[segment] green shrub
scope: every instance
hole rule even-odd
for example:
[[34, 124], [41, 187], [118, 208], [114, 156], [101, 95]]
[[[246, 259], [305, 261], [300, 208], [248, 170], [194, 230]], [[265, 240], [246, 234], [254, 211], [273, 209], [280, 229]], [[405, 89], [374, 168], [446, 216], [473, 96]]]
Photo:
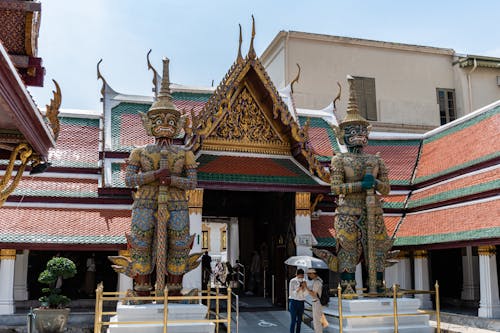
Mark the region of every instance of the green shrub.
[[38, 280], [40, 283], [47, 284], [48, 288], [43, 288], [41, 292], [48, 294], [39, 298], [42, 307], [55, 308], [62, 308], [70, 302], [69, 298], [61, 294], [60, 288], [56, 288], [56, 283], [59, 278], [64, 279], [70, 278], [76, 275], [77, 271], [74, 262], [67, 258], [61, 257], [55, 257], [50, 260], [47, 263], [46, 269], [40, 273]]

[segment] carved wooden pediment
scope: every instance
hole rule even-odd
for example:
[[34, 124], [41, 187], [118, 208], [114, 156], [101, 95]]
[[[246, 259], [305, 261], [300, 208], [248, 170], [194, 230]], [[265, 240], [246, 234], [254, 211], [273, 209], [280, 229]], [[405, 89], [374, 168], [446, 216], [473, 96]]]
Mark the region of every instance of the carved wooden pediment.
[[214, 150], [253, 152], [272, 154], [290, 154], [290, 145], [288, 141], [281, 136], [269, 116], [265, 113], [264, 109], [258, 102], [248, 86], [244, 85], [235, 95], [232, 99], [218, 123], [205, 140], [203, 145], [205, 149]]

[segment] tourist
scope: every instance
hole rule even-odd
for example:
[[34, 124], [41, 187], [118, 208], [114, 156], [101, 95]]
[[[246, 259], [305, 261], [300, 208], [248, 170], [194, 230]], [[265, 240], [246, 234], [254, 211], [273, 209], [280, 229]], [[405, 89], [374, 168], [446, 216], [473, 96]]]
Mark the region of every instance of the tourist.
[[304, 270], [299, 268], [296, 273], [296, 276], [290, 280], [289, 285], [289, 311], [291, 316], [290, 333], [300, 333], [302, 318], [304, 311], [304, 302], [307, 289], [306, 283], [304, 279]]
[[308, 293], [312, 298], [312, 306], [313, 324], [314, 332], [319, 333], [323, 332], [323, 327], [321, 322], [321, 318], [323, 314], [322, 310], [322, 306], [320, 300], [322, 289], [323, 282], [321, 278], [317, 274], [316, 270], [312, 268], [307, 269], [307, 274], [308, 280], [312, 281], [311, 289], [307, 288]]

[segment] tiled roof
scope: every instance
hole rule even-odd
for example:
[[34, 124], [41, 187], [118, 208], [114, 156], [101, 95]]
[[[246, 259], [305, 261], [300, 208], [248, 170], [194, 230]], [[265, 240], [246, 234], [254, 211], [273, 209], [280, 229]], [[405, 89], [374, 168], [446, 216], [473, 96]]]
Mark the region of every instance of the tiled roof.
[[413, 208], [424, 205], [440, 202], [465, 196], [479, 193], [495, 189], [500, 189], [500, 168], [496, 168], [491, 170], [461, 177], [454, 180], [439, 184], [438, 186], [429, 187], [417, 192], [413, 192], [408, 203], [408, 208]]
[[200, 164], [198, 170], [198, 180], [213, 182], [240, 183], [253, 183], [299, 185], [317, 185], [318, 183], [301, 169], [294, 162], [289, 159], [273, 158], [266, 158], [243, 156], [232, 156], [212, 155], [204, 153], [197, 160]]
[[[311, 116], [308, 134], [310, 144], [312, 149], [318, 160], [322, 162], [329, 162], [334, 154], [340, 151], [335, 135], [331, 127], [324, 119], [320, 118], [312, 118]], [[306, 123], [307, 117], [300, 116], [299, 121], [302, 127]]]
[[86, 179], [64, 178], [56, 178], [34, 177], [25, 175], [19, 183], [16, 189], [11, 195], [24, 196], [60, 197], [76, 197], [80, 198], [85, 197], [97, 197], [98, 185], [97, 179]]
[[[318, 185], [318, 183], [289, 159], [269, 158], [238, 156], [212, 155], [204, 153], [196, 160], [200, 163], [198, 170], [198, 180], [203, 181], [219, 183], [246, 183], [280, 185]], [[114, 187], [126, 187], [124, 181], [126, 164], [122, 163], [112, 163], [112, 183]]]
[[130, 210], [102, 210], [70, 209], [11, 207], [3, 207], [0, 211], [0, 243], [78, 244], [125, 244], [126, 242], [124, 234], [130, 230]]
[[126, 164], [124, 163], [112, 163], [111, 169], [112, 171], [112, 185], [113, 187], [124, 188], [126, 187], [125, 182], [125, 174]]
[[311, 225], [312, 233], [318, 242], [317, 247], [336, 247], [336, 241], [335, 237], [336, 233], [334, 227], [334, 216], [328, 215], [322, 215], [315, 219], [311, 219]]
[[381, 157], [384, 161], [389, 171], [389, 175], [390, 183], [394, 185], [406, 185], [410, 184], [417, 159], [420, 144], [420, 140], [369, 140], [369, 144], [364, 151], [369, 154], [375, 154], [379, 152]]
[[403, 209], [407, 196], [408, 195], [385, 195], [387, 196], [383, 196], [382, 200], [383, 208], [388, 209]]
[[[154, 142], [154, 138], [147, 135], [138, 112], [147, 112], [151, 105], [146, 103], [142, 104], [123, 102], [112, 108], [111, 124], [112, 146], [112, 151], [120, 151], [129, 152], [132, 148]], [[182, 92], [174, 92], [172, 95], [174, 103], [179, 110], [189, 111], [194, 110], [195, 114], [199, 113], [210, 96], [210, 94], [201, 94]]]
[[456, 125], [439, 132], [432, 136], [424, 140], [419, 163], [417, 169], [415, 183], [418, 183], [439, 176], [500, 156], [500, 140], [497, 140], [500, 126], [500, 105]]
[[[328, 215], [322, 215], [317, 219], [312, 219], [311, 222], [312, 233], [318, 242], [317, 247], [336, 247], [336, 242], [335, 238], [336, 232], [334, 228], [334, 216]], [[384, 221], [389, 237], [392, 237], [393, 234], [397, 225], [401, 220], [401, 216], [389, 215], [384, 217]]]
[[99, 119], [75, 118], [64, 117], [60, 119], [60, 131], [55, 148], [49, 150], [48, 158], [53, 167], [86, 168], [97, 168], [99, 157]]
[[479, 202], [472, 204], [451, 206], [448, 208], [432, 210], [415, 213], [407, 214], [398, 230], [395, 244], [396, 246], [415, 245], [482, 239], [495, 238], [500, 237], [500, 204], [498, 197], [494, 200]]

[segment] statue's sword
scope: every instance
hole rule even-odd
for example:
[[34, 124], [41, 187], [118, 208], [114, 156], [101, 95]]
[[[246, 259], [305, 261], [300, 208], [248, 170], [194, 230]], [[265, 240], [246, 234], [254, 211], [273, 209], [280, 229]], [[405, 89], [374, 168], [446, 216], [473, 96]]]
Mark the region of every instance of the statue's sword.
[[[158, 295], [162, 295], [165, 287], [166, 263], [167, 259], [167, 225], [170, 216], [167, 205], [167, 198], [168, 186], [160, 184], [158, 198], [158, 213], [156, 231], [156, 237], [157, 241], [156, 244], [157, 248], [156, 255], [156, 280], [155, 289]], [[160, 160], [160, 169], [168, 168], [168, 150], [163, 146], [160, 152], [161, 159]]]
[[[369, 294], [377, 294], [376, 275], [376, 258], [375, 247], [376, 243], [375, 236], [375, 217], [376, 201], [375, 192], [374, 188], [370, 188], [366, 190], [366, 198], [367, 220], [367, 233], [368, 238], [367, 243], [368, 251], [368, 276]], [[367, 174], [373, 175], [373, 170], [374, 166], [369, 162], [367, 162], [366, 173]]]

